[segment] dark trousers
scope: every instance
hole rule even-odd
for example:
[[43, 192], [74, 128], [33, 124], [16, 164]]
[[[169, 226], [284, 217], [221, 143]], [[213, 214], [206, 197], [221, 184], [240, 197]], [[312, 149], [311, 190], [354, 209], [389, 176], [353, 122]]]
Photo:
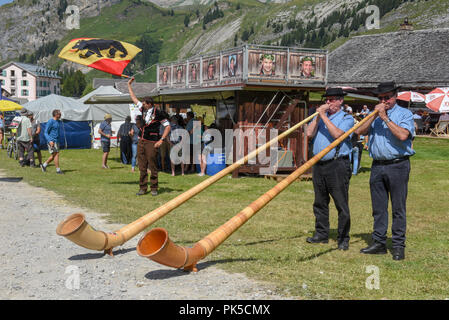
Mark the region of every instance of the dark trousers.
[[141, 139], [138, 143], [137, 150], [137, 155], [138, 163], [140, 174], [140, 190], [147, 191], [148, 185], [148, 174], [147, 169], [150, 169], [151, 173], [150, 180], [150, 186], [151, 190], [158, 190], [158, 181], [157, 158], [158, 150], [154, 146], [155, 142], [153, 142]]
[[315, 196], [313, 207], [314, 214], [316, 219], [315, 228], [317, 236], [324, 238], [328, 238], [329, 234], [329, 208], [330, 198], [331, 196], [338, 211], [338, 241], [349, 240], [350, 220], [350, 214], [348, 202], [348, 195], [349, 183], [352, 173], [349, 159], [337, 159], [323, 164], [317, 163], [313, 168], [313, 181]]
[[370, 187], [374, 221], [372, 239], [385, 245], [388, 226], [388, 207], [389, 197], [391, 198], [392, 210], [392, 247], [405, 247], [406, 221], [406, 201], [408, 189], [408, 184], [410, 169], [410, 161], [406, 160], [398, 163], [385, 165], [380, 165], [373, 163], [371, 170], [370, 181]]
[[[28, 161], [30, 162], [30, 166], [34, 164], [34, 153], [32, 141], [25, 142], [23, 141], [17, 141], [19, 155], [19, 159], [23, 159], [22, 162], [24, 163]], [[26, 158], [25, 156], [25, 151], [27, 154]]]

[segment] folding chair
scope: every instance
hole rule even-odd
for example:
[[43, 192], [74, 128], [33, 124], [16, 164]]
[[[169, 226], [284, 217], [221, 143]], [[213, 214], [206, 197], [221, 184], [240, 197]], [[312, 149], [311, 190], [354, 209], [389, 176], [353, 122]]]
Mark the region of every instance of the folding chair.
[[431, 134], [433, 134], [436, 136], [446, 136], [447, 134], [447, 130], [449, 123], [449, 121], [440, 121], [435, 125], [435, 129], [431, 129]]

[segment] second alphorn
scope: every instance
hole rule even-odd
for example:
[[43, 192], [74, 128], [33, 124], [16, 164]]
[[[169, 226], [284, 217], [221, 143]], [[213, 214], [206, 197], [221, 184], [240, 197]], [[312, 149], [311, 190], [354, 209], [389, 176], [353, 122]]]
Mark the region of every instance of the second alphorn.
[[183, 268], [189, 271], [197, 271], [196, 264], [214, 250], [254, 215], [293, 182], [316, 163], [329, 152], [348, 137], [352, 133], [371, 118], [377, 115], [378, 111], [376, 110], [353, 127], [308, 161], [279, 183], [221, 226], [190, 248], [178, 246], [171, 241], [166, 230], [162, 228], [156, 228], [149, 231], [139, 240], [137, 247], [137, 251], [140, 256], [148, 258], [163, 265], [178, 268]]

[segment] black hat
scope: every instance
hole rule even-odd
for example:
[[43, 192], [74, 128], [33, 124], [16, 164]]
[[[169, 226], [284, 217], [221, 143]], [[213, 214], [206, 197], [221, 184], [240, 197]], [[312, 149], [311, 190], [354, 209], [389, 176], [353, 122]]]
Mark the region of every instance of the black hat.
[[400, 87], [396, 85], [394, 81], [389, 81], [391, 82], [383, 82], [378, 85], [378, 88], [373, 91], [374, 94], [377, 95], [389, 92], [397, 91]]
[[342, 97], [347, 95], [348, 94], [344, 92], [342, 88], [327, 88], [325, 94], [321, 97], [336, 96], [340, 96]]

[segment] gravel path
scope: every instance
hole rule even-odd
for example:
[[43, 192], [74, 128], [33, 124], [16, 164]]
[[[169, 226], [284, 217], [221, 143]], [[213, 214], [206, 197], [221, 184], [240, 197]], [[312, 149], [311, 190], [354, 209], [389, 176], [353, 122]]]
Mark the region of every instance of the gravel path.
[[[162, 266], [137, 255], [135, 248], [141, 234], [126, 243], [115, 253], [115, 257], [105, 256], [101, 253], [79, 247], [62, 237], [56, 235], [56, 225], [71, 213], [84, 212], [92, 226], [105, 231], [112, 231], [121, 226], [107, 224], [99, 214], [70, 205], [60, 195], [42, 188], [33, 187], [15, 178], [9, 178], [0, 169], [0, 299], [194, 299], [286, 299], [274, 293], [273, 287], [253, 281], [241, 274], [229, 274], [213, 266], [213, 261], [199, 263], [199, 273], [190, 273]], [[77, 274], [80, 282], [77, 287]]]

